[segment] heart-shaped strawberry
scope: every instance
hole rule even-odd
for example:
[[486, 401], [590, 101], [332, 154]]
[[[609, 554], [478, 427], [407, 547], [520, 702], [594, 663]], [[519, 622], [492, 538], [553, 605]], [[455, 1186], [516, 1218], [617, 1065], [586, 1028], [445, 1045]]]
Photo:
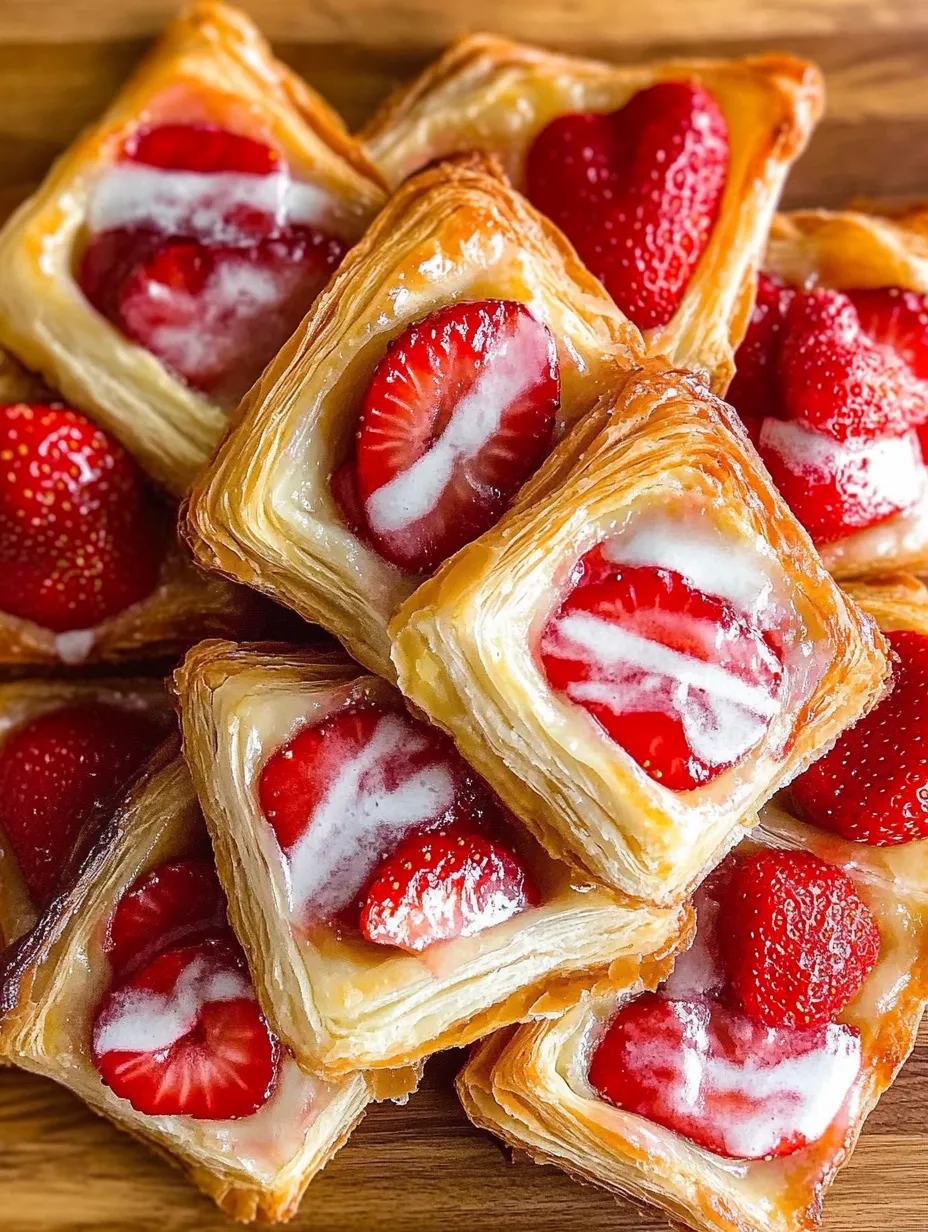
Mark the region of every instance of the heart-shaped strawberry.
[[61, 407], [19, 404], [0, 406], [0, 609], [58, 632], [91, 628], [148, 595], [158, 582], [164, 547], [164, 535], [138, 469], [119, 444], [77, 412]]
[[642, 329], [664, 326], [673, 317], [708, 243], [717, 218], [728, 172], [729, 147], [727, 123], [716, 101], [706, 89], [692, 82], [661, 82], [637, 93], [624, 107], [610, 114], [567, 114], [554, 119], [538, 134], [527, 155], [525, 191], [534, 204], [563, 230], [591, 271], [602, 281], [622, 311]]

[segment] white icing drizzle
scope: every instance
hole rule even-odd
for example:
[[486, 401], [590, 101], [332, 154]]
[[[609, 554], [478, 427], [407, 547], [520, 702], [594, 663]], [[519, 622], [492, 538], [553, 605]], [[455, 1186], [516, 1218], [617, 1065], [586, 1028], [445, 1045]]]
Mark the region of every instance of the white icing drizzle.
[[245, 974], [233, 968], [221, 966], [209, 955], [194, 957], [181, 973], [173, 989], [167, 995], [130, 987], [116, 991], [104, 1019], [97, 1024], [94, 1037], [94, 1048], [97, 1055], [118, 1051], [153, 1053], [167, 1049], [188, 1034], [195, 1024], [199, 1012], [206, 1004], [244, 999], [255, 1000], [252, 985]]
[[378, 534], [394, 533], [415, 524], [434, 509], [457, 469], [475, 457], [500, 429], [502, 418], [508, 407], [531, 388], [548, 359], [546, 335], [531, 318], [519, 316], [513, 329], [486, 358], [485, 365], [469, 390], [456, 405], [444, 430], [427, 451], [410, 466], [372, 494], [365, 504], [366, 516], [373, 531]]
[[320, 226], [332, 221], [334, 205], [326, 192], [315, 185], [293, 180], [286, 169], [265, 175], [231, 172], [202, 173], [158, 168], [125, 161], [111, 166], [96, 185], [89, 204], [88, 225], [95, 232], [121, 227], [151, 226], [166, 235], [202, 237], [217, 243], [233, 243], [254, 238], [254, 223], [249, 231], [235, 220], [242, 208], [268, 216], [268, 229], [296, 223]]
[[367, 745], [341, 767], [332, 785], [310, 818], [305, 831], [287, 854], [291, 913], [294, 919], [327, 918], [346, 904], [358, 892], [384, 856], [408, 831], [441, 815], [453, 804], [457, 788], [451, 768], [440, 760], [427, 764], [391, 788], [386, 787], [383, 771], [392, 759], [405, 757], [428, 748], [426, 738], [401, 716], [388, 714], [379, 720]]

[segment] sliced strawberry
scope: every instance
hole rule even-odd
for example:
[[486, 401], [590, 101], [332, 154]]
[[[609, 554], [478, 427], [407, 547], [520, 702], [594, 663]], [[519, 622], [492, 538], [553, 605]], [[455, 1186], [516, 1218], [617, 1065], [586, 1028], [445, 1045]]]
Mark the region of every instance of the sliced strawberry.
[[619, 1010], [593, 1053], [588, 1076], [592, 1087], [608, 1102], [683, 1136], [715, 1154], [734, 1159], [766, 1159], [790, 1155], [822, 1137], [840, 1112], [858, 1077], [861, 1063], [860, 1032], [841, 1023], [803, 1030], [764, 1027], [732, 1009], [705, 999], [671, 1000], [649, 993]]
[[494, 525], [520, 486], [549, 451], [559, 399], [559, 368], [555, 342], [549, 330], [519, 302], [490, 300], [456, 304], [439, 310], [404, 331], [389, 347], [365, 393], [358, 432], [357, 483], [370, 536], [382, 556], [405, 569], [425, 572]]
[[226, 902], [211, 858], [183, 860], [165, 864], [138, 879], [122, 897], [110, 923], [106, 951], [115, 975], [120, 977], [143, 966], [159, 952], [190, 942], [193, 938], [227, 928]]
[[215, 938], [165, 952], [103, 998], [93, 1024], [93, 1059], [104, 1084], [139, 1111], [152, 1116], [176, 1115], [209, 1120], [228, 1120], [251, 1116], [267, 1102], [276, 1086], [280, 1062], [280, 1046], [261, 1014], [240, 952], [226, 940]]
[[93, 839], [86, 826], [98, 806], [115, 797], [157, 744], [163, 728], [146, 712], [98, 703], [84, 703], [49, 711], [15, 729], [5, 740], [0, 751], [0, 826], [11, 844], [32, 898], [43, 907], [52, 895], [79, 838], [85, 846]]
[[171, 123], [138, 130], [130, 136], [124, 146], [123, 157], [127, 160], [163, 169], [204, 173], [234, 172], [266, 176], [279, 168], [280, 160], [278, 153], [263, 143], [212, 124]]
[[779, 657], [765, 633], [726, 600], [694, 589], [679, 573], [666, 569], [610, 563], [608, 545], [586, 554], [580, 581], [545, 625], [540, 646], [542, 664], [550, 685], [595, 716], [611, 737], [655, 780], [673, 790], [690, 790], [706, 784], [736, 762], [760, 741], [778, 709], [782, 669]]
[[639, 92], [620, 110], [607, 114], [569, 114], [554, 119], [538, 134], [527, 155], [525, 191], [534, 204], [563, 230], [591, 271], [600, 279], [623, 312], [642, 329], [664, 326], [674, 315], [708, 243], [716, 221], [728, 173], [729, 144], [726, 120], [709, 91], [691, 82], [662, 82]]
[[349, 460], [337, 468], [331, 475], [330, 484], [332, 495], [348, 529], [357, 537], [366, 541], [368, 537], [363, 503], [358, 490], [357, 467], [353, 460]]
[[247, 246], [211, 245], [194, 239], [153, 241], [150, 230], [105, 231], [93, 238], [83, 256], [79, 280], [89, 301], [127, 336], [151, 352], [187, 384], [224, 402], [234, 402], [246, 391], [294, 329], [345, 254], [346, 243], [310, 226], [293, 226], [282, 233]]
[[163, 536], [139, 472], [123, 448], [83, 416], [63, 407], [18, 404], [0, 406], [0, 609], [58, 632], [92, 627], [148, 595], [158, 582], [164, 547]]
[[898, 287], [885, 287], [876, 289], [850, 289], [845, 292], [854, 305], [861, 327], [876, 342], [888, 346], [905, 361], [918, 379], [928, 380], [928, 296]]
[[406, 839], [382, 865], [366, 894], [361, 911], [361, 932], [368, 941], [417, 953], [436, 943], [474, 935], [494, 926], [538, 903], [539, 897], [518, 857], [508, 846], [458, 824]]
[[840, 441], [871, 441], [886, 435], [903, 436], [908, 430], [928, 420], [928, 384], [918, 380], [905, 362], [890, 347], [877, 343], [862, 329], [853, 304], [845, 293], [817, 288], [794, 297], [788, 313], [780, 363], [785, 415]]
[[797, 292], [774, 276], [761, 271], [759, 275], [755, 302], [746, 334], [735, 356], [736, 371], [727, 395], [727, 400], [739, 413], [748, 425], [753, 420], [781, 416], [781, 395], [779, 369], [785, 323], [790, 305]]
[[850, 440], [843, 443], [798, 423], [769, 418], [762, 421], [756, 446], [782, 496], [817, 544], [830, 543], [911, 509], [924, 495], [926, 478], [919, 441], [915, 432], [868, 441]]
[[851, 840], [877, 846], [891, 846], [928, 838], [928, 636], [914, 631], [894, 631], [886, 634], [896, 656], [893, 690], [873, 711], [844, 732], [832, 748], [792, 783], [790, 793], [800, 817]]
[[377, 866], [406, 834], [461, 819], [477, 821], [494, 803], [444, 735], [402, 712], [367, 705], [348, 707], [304, 729], [269, 758], [262, 771], [259, 786], [260, 804], [288, 861], [293, 911], [302, 920], [331, 918], [353, 901]]
[[775, 850], [752, 853], [736, 863], [725, 892], [717, 927], [732, 994], [749, 1017], [770, 1027], [819, 1027], [835, 1019], [853, 1000], [876, 963], [880, 948], [880, 935], [875, 920], [847, 874], [809, 852]]

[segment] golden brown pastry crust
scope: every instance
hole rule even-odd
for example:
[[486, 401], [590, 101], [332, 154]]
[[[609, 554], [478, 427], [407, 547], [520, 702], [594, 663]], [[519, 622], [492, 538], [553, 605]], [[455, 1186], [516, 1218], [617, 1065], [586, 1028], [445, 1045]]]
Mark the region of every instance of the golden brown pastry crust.
[[154, 356], [122, 335], [89, 305], [73, 279], [72, 268], [95, 176], [158, 95], [180, 85], [228, 100], [271, 133], [296, 170], [329, 192], [344, 214], [345, 238], [356, 239], [384, 200], [381, 178], [330, 107], [291, 71], [274, 59], [265, 40], [242, 12], [211, 0], [198, 0], [170, 24], [158, 44], [100, 120], [60, 158], [40, 188], [14, 215], [0, 235], [0, 262], [5, 270], [0, 292], [0, 341], [29, 366], [41, 372], [75, 406], [86, 411], [122, 440], [152, 475], [174, 494], [182, 494], [212, 453], [228, 422], [223, 410], [170, 375]]
[[189, 498], [186, 535], [200, 563], [267, 593], [333, 632], [362, 664], [389, 678], [393, 675], [386, 627], [391, 615], [421, 580], [391, 565], [348, 530], [330, 492], [329, 475], [347, 456], [365, 389], [390, 340], [409, 324], [456, 299], [511, 298], [525, 302], [551, 330], [557, 342], [561, 374], [561, 432], [589, 411], [617, 367], [630, 367], [642, 353], [640, 334], [618, 311], [560, 235], [517, 195], [485, 159], [467, 159], [441, 165], [414, 177], [398, 191], [318, 299], [312, 311], [243, 402], [238, 421]]
[[[488, 534], [462, 550], [406, 602], [390, 626], [399, 685], [415, 706], [452, 735], [460, 750], [553, 855], [573, 861], [597, 879], [645, 901], [672, 902], [682, 898], [741, 836], [743, 819], [800, 771], [881, 696], [888, 670], [883, 638], [831, 581], [801, 528], [776, 492], [731, 410], [708, 393], [697, 378], [649, 360], [643, 371], [626, 375], [528, 483], [515, 507]], [[708, 521], [733, 551], [746, 549], [773, 560], [798, 643], [814, 647], [817, 678], [784, 704], [776, 749], [773, 730], [736, 765], [700, 790], [671, 793], [646, 776], [587, 712], [550, 690], [532, 649], [570, 571], [583, 554], [630, 519], [667, 509], [677, 519], [675, 535]]]
[[820, 849], [818, 833], [771, 807], [754, 836], [767, 845], [809, 847], [846, 868], [875, 915], [884, 939], [879, 963], [841, 1020], [861, 1030], [864, 1078], [847, 1124], [836, 1122], [819, 1141], [785, 1159], [731, 1164], [668, 1130], [600, 1100], [586, 1082], [588, 1055], [582, 1044], [589, 1026], [609, 1020], [616, 999], [580, 1004], [558, 1020], [504, 1031], [478, 1044], [458, 1078], [457, 1091], [469, 1119], [540, 1163], [552, 1163], [576, 1177], [638, 1201], [656, 1204], [674, 1221], [704, 1232], [809, 1232], [820, 1225], [824, 1194], [850, 1156], [864, 1122], [914, 1046], [928, 995], [928, 897], [902, 896], [874, 870], [860, 867], [855, 843]]
[[804, 147], [823, 107], [824, 87], [816, 66], [785, 55], [730, 60], [681, 60], [620, 67], [551, 53], [480, 33], [457, 41], [413, 83], [401, 89], [366, 126], [360, 137], [390, 183], [394, 185], [430, 160], [476, 148], [498, 156], [516, 187], [522, 188], [525, 156], [537, 133], [555, 117], [568, 112], [614, 110], [655, 81], [689, 79], [710, 89], [724, 113], [729, 128], [731, 167], [720, 214], [709, 244], [674, 318], [665, 326], [645, 333], [650, 354], [664, 354], [677, 366], [708, 371], [714, 391], [724, 393], [733, 372], [733, 354], [746, 329], [757, 268], [773, 212], [789, 168]]
[[[95, 680], [24, 680], [0, 684], [0, 750], [10, 734], [20, 726], [37, 718], [42, 714], [61, 707], [90, 702], [101, 702], [134, 710], [142, 709], [164, 718], [166, 729], [174, 724], [170, 700], [162, 681], [149, 679], [100, 679]], [[36, 924], [37, 912], [21, 874], [16, 857], [0, 824], [0, 949], [15, 942]]]
[[[183, 1117], [146, 1117], [104, 1087], [88, 1053], [91, 1017], [109, 978], [109, 966], [102, 954], [102, 932], [119, 897], [144, 871], [185, 853], [194, 831], [202, 824], [192, 785], [174, 739], [161, 749], [123, 801], [69, 891], [56, 901], [20, 944], [7, 964], [2, 991], [3, 1020], [0, 1024], [0, 1058], [63, 1083], [87, 1102], [92, 1109], [151, 1146], [181, 1169], [229, 1215], [240, 1220], [284, 1221], [292, 1216], [308, 1183], [347, 1139], [372, 1096], [362, 1074], [329, 1085], [301, 1073], [290, 1058], [278, 1094], [319, 1101], [317, 1114], [308, 1132], [302, 1123], [276, 1161], [261, 1157], [260, 1138], [249, 1140], [262, 1114], [289, 1115], [270, 1103], [253, 1117], [234, 1122], [211, 1123]], [[282, 1137], [279, 1118], [268, 1138]]]
[[511, 1022], [563, 1010], [593, 987], [622, 988], [636, 980], [645, 955], [660, 956], [687, 942], [689, 910], [635, 909], [598, 887], [574, 888], [568, 870], [555, 865], [532, 846], [524, 852], [538, 884], [545, 887], [541, 906], [473, 937], [442, 944], [439, 960], [343, 939], [305, 937], [290, 923], [289, 875], [283, 854], [258, 805], [257, 783], [267, 758], [306, 723], [362, 698], [395, 705], [398, 695], [383, 680], [362, 675], [346, 658], [288, 651], [276, 646], [206, 642], [192, 650], [174, 678], [181, 705], [185, 752], [212, 835], [221, 880], [227, 888], [233, 924], [246, 949], [265, 1013], [304, 1067], [331, 1073], [409, 1066], [438, 1049], [462, 1045]]
[[[923, 206], [915, 206], [893, 216], [857, 211], [805, 210], [777, 216], [772, 225], [763, 268], [794, 285], [819, 285], [839, 290], [896, 286], [928, 295], [928, 210]], [[900, 570], [928, 569], [928, 491], [912, 510], [818, 548], [826, 566], [836, 578], [872, 577]]]

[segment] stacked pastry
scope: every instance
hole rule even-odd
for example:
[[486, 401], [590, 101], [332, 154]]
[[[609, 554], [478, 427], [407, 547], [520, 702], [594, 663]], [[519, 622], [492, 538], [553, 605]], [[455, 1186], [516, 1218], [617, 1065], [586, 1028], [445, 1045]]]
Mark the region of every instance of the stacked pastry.
[[[811, 1226], [868, 1113], [910, 1051], [928, 994], [928, 590], [898, 569], [928, 565], [928, 491], [919, 432], [928, 421], [928, 251], [923, 216], [806, 215], [773, 219], [780, 190], [822, 107], [817, 70], [785, 56], [611, 68], [476, 36], [456, 45], [354, 138], [233, 9], [201, 2], [182, 14], [97, 126], [66, 154], [0, 233], [0, 342], [10, 350], [0, 415], [0, 659], [71, 674], [0, 685], [0, 921], [4, 942], [2, 1058], [65, 1083], [93, 1108], [169, 1155], [233, 1217], [285, 1219], [373, 1099], [405, 1097], [434, 1050], [474, 1043], [458, 1087], [467, 1115], [514, 1146], [700, 1228], [789, 1232]], [[172, 678], [183, 743], [155, 667], [187, 650]], [[120, 663], [132, 676], [81, 676], [79, 666]]]

